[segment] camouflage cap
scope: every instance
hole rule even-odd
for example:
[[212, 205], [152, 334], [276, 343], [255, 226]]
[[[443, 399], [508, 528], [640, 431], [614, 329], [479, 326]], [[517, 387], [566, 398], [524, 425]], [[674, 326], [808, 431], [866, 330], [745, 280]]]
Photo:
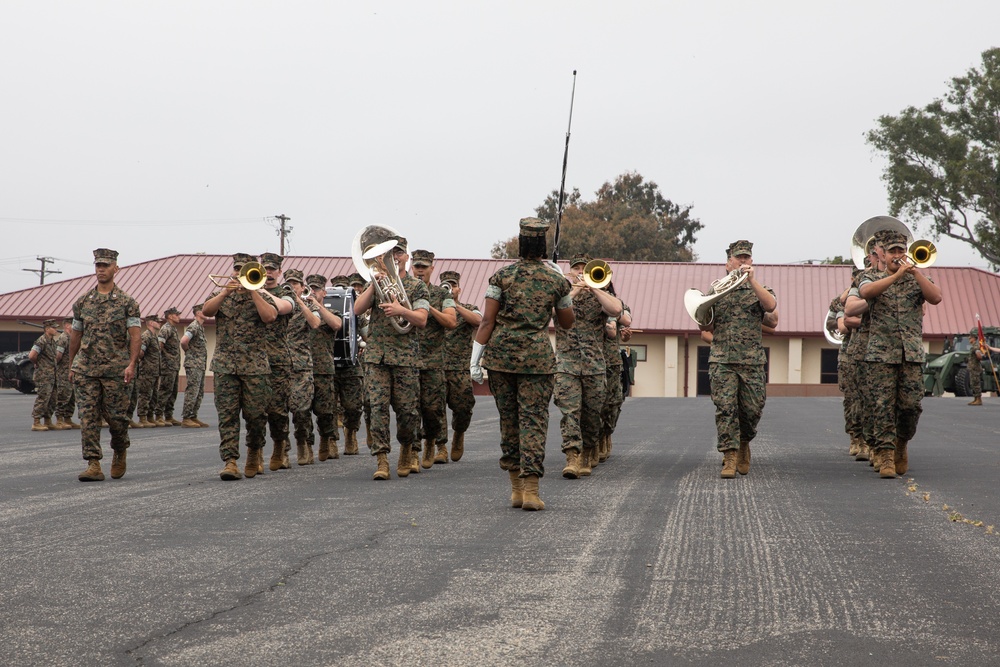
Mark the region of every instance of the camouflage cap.
[[94, 264], [112, 264], [117, 263], [118, 251], [105, 248], [98, 248], [93, 251], [94, 259]]
[[880, 246], [885, 250], [889, 250], [895, 248], [901, 248], [905, 250], [907, 248], [906, 237], [900, 232], [893, 230], [883, 229], [875, 233], [875, 243]]
[[325, 289], [327, 282], [327, 278], [321, 274], [311, 274], [304, 279], [306, 283], [310, 288]]
[[407, 238], [401, 236], [396, 239], [397, 243], [393, 250], [401, 250], [404, 252], [408, 252]]
[[570, 257], [570, 268], [579, 264], [586, 264], [592, 260], [592, 257], [586, 254], [576, 254]]
[[151, 321], [156, 322], [160, 322], [160, 318], [155, 314], [150, 314], [142, 318], [147, 322]]
[[729, 247], [729, 256], [732, 257], [743, 255], [752, 256], [752, 252], [753, 244], [747, 240], [739, 240], [732, 243]]
[[260, 260], [265, 269], [280, 269], [284, 258], [276, 253], [263, 253]]
[[347, 276], [349, 284], [352, 286], [357, 285], [366, 286], [367, 282], [359, 273], [355, 272]]
[[170, 307], [164, 311], [164, 318], [168, 315], [174, 314], [179, 315], [180, 311], [175, 307]]
[[341, 274], [334, 277], [330, 279], [330, 284], [335, 287], [345, 287], [345, 288], [350, 286], [350, 281], [348, 276]]
[[240, 267], [247, 263], [257, 261], [257, 256], [245, 253], [236, 253], [232, 255], [233, 259], [234, 267]]
[[457, 271], [449, 270], [450, 271], [445, 271], [440, 274], [439, 279], [443, 282], [452, 282], [456, 284], [456, 285], [460, 284], [461, 275]]
[[43, 327], [48, 328], [58, 328], [59, 321], [56, 319], [47, 319], [43, 321]]
[[63, 320], [62, 320], [64, 324], [68, 323], [72, 323], [74, 319], [72, 316], [68, 316], [63, 318]]
[[301, 270], [295, 269], [289, 269], [284, 271], [283, 277], [285, 281], [295, 281], [301, 284], [305, 284], [304, 274]]
[[195, 304], [192, 308], [192, 312], [195, 313], [201, 312], [203, 309], [203, 304]]
[[550, 224], [534, 217], [522, 218], [519, 222], [519, 235], [528, 237], [537, 236], [545, 236]]
[[430, 251], [420, 249], [413, 252], [411, 256], [411, 264], [415, 266], [431, 266], [435, 257], [434, 253]]

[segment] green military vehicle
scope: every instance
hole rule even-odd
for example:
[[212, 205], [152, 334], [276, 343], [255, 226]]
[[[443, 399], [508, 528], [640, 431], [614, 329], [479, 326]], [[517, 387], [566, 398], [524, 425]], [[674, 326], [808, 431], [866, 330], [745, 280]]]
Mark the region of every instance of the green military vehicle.
[[[978, 335], [975, 328], [968, 333], [955, 335], [945, 343], [942, 354], [938, 355], [926, 355], [923, 373], [925, 395], [941, 396], [946, 391], [962, 397], [971, 395], [971, 383], [968, 375], [967, 362], [972, 346], [969, 341], [969, 335]], [[997, 391], [997, 384], [994, 377], [994, 362], [1000, 367], [1000, 355], [992, 353], [990, 357], [982, 360], [982, 393]], [[984, 334], [987, 344], [992, 347], [1000, 347], [1000, 327], [984, 327]]]

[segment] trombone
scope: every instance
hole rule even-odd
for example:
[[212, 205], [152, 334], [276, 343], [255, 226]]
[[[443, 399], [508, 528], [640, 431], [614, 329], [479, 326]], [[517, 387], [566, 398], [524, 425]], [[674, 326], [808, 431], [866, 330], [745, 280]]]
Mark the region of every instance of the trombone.
[[588, 262], [585, 266], [582, 276], [583, 281], [591, 288], [602, 289], [608, 285], [612, 281], [613, 272], [610, 266], [606, 261], [596, 259]]
[[219, 287], [225, 289], [235, 289], [241, 287], [247, 290], [253, 291], [261, 289], [266, 282], [267, 278], [266, 272], [262, 264], [258, 262], [248, 262], [242, 266], [236, 278], [230, 275], [212, 274], [208, 275], [209, 280]]
[[914, 241], [908, 246], [905, 259], [910, 263], [917, 268], [926, 268], [930, 266], [935, 262], [937, 254], [936, 246], [929, 240], [922, 239]]

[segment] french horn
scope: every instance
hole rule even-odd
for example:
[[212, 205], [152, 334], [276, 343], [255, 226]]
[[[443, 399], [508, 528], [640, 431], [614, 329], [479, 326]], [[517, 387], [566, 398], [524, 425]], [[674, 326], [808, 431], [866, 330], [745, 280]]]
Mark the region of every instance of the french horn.
[[[363, 279], [372, 281], [379, 301], [385, 303], [396, 301], [408, 309], [412, 309], [392, 253], [402, 236], [392, 227], [378, 225], [370, 225], [361, 229], [356, 235], [352, 243], [352, 259], [356, 269]], [[413, 330], [413, 325], [401, 316], [390, 317], [390, 323], [395, 330], [403, 335]]]
[[741, 285], [748, 279], [749, 273], [743, 272], [741, 267], [734, 270], [722, 278], [713, 282], [708, 293], [704, 294], [696, 288], [691, 288], [686, 291], [684, 297], [684, 305], [690, 317], [701, 326], [708, 326], [714, 319], [714, 312], [713, 305], [716, 301]]

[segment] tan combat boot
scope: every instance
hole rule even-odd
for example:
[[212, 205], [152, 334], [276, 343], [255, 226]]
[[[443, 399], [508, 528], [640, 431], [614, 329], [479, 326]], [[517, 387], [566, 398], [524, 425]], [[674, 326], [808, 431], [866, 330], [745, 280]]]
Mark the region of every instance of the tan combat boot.
[[850, 441], [849, 452], [849, 456], [856, 457], [860, 450], [860, 439], [855, 436], [852, 436]]
[[736, 449], [731, 449], [723, 451], [723, 465], [720, 477], [726, 479], [730, 479], [735, 478], [736, 474], [737, 458], [738, 453]]
[[417, 474], [421, 472], [420, 453], [419, 444], [416, 449], [411, 446], [409, 455], [410, 473], [413, 474]]
[[44, 418], [44, 423], [48, 430], [56, 430], [53, 422], [51, 416], [48, 416]]
[[33, 424], [31, 428], [32, 431], [48, 431], [49, 429], [41, 420], [40, 418], [33, 418]]
[[447, 444], [437, 444], [437, 452], [433, 460], [434, 464], [448, 464], [448, 453]]
[[571, 449], [566, 451], [566, 464], [562, 472], [563, 477], [569, 479], [577, 479], [580, 475], [580, 453], [575, 450]]
[[523, 480], [520, 476], [520, 470], [518, 469], [508, 470], [511, 486], [511, 507], [516, 508], [521, 508], [523, 503], [524, 484]]
[[153, 419], [153, 424], [158, 427], [164, 427], [168, 425], [163, 419], [162, 415], [158, 415]]
[[208, 427], [211, 426], [207, 423], [197, 418], [193, 418], [193, 422], [194, 421], [201, 427]]
[[881, 457], [880, 459], [879, 474], [880, 478], [885, 478], [894, 479], [897, 472], [895, 468], [893, 452], [889, 450], [880, 450]]
[[880, 472], [882, 458], [884, 454], [882, 450], [877, 450], [869, 452], [869, 464], [874, 468], [875, 472]]
[[982, 401], [981, 396], [979, 397], [975, 397], [973, 401], [972, 401], [967, 405], [974, 406], [979, 406], [983, 405]]
[[299, 439], [297, 438], [296, 442], [297, 450], [297, 462], [299, 466], [303, 466], [308, 464], [308, 455], [306, 449], [306, 444], [305, 440]]
[[72, 429], [66, 418], [61, 417], [57, 417], [55, 429], [58, 430], [68, 430]]
[[410, 456], [414, 456], [410, 447], [405, 445], [399, 445], [398, 459], [397, 464], [397, 476], [403, 478], [408, 476], [411, 472], [411, 467]]
[[290, 469], [290, 462], [289, 458], [290, 450], [290, 442], [287, 438], [283, 440], [282, 448], [281, 469]]
[[202, 426], [197, 422], [190, 418], [186, 418], [181, 421], [181, 426], [185, 428], [199, 428]]
[[328, 436], [321, 435], [317, 455], [320, 462], [323, 462], [330, 458], [330, 452], [329, 450], [330, 440]]
[[907, 448], [908, 442], [900, 441], [897, 440], [894, 456], [894, 465], [896, 474], [901, 476], [906, 474], [908, 470], [908, 457]]
[[314, 451], [312, 444], [306, 444], [306, 465], [314, 465], [316, 461]]
[[421, 466], [426, 469], [431, 468], [434, 462], [434, 454], [435, 450], [433, 442], [424, 439], [423, 450], [423, 454], [421, 460]]
[[862, 441], [860, 445], [860, 449], [855, 457], [855, 460], [860, 461], [869, 461], [871, 452], [869, 445]]
[[258, 473], [260, 460], [262, 457], [262, 449], [252, 449], [248, 448], [244, 471], [244, 475], [248, 478], [254, 478]]
[[592, 469], [597, 467], [600, 462], [600, 458], [599, 445], [591, 449], [590, 461]]
[[453, 462], [459, 461], [462, 457], [464, 453], [464, 432], [459, 433], [457, 432], [453, 434], [453, 437], [450, 456]]
[[182, 422], [171, 416], [171, 417], [165, 419], [168, 423], [174, 426], [179, 426], [183, 423]]
[[227, 459], [224, 467], [220, 472], [220, 478], [225, 481], [238, 480], [243, 477], [238, 468], [236, 459]]
[[87, 469], [78, 476], [79, 481], [84, 482], [99, 481], [103, 481], [105, 477], [102, 471], [100, 461], [99, 459], [89, 459]]
[[112, 479], [119, 479], [124, 476], [127, 468], [126, 463], [127, 449], [122, 449], [120, 450], [114, 450], [114, 453], [111, 468], [111, 475]]
[[523, 478], [522, 510], [531, 511], [543, 510], [545, 506], [544, 502], [539, 498], [539, 477], [536, 475], [530, 475]]
[[600, 442], [598, 448], [598, 462], [602, 463], [606, 461], [608, 457], [608, 445], [610, 438], [610, 434], [605, 434], [601, 436]]
[[345, 430], [345, 442], [344, 455], [357, 455], [358, 453], [357, 430]]
[[581, 477], [590, 476], [592, 472], [591, 455], [594, 450], [584, 448], [578, 458], [578, 475]]
[[373, 475], [373, 480], [388, 480], [390, 476], [388, 458], [387, 454], [383, 452], [376, 455], [377, 459], [377, 469]]
[[138, 428], [146, 428], [153, 427], [156, 425], [150, 422], [145, 415], [142, 415], [138, 424]]
[[748, 474], [750, 468], [751, 456], [750, 446], [748, 441], [741, 441], [737, 454], [736, 469], [739, 474], [744, 475]]
[[272, 471], [276, 471], [282, 468], [282, 459], [284, 454], [283, 449], [284, 445], [283, 441], [274, 441], [273, 446], [272, 454], [269, 460], [268, 468]]
[[67, 419], [66, 417], [65, 423], [72, 429], [81, 429], [82, 427], [80, 424], [72, 421], [72, 417], [68, 417]]
[[339, 459], [340, 455], [339, 453], [337, 441], [332, 435], [329, 440], [329, 459]]

